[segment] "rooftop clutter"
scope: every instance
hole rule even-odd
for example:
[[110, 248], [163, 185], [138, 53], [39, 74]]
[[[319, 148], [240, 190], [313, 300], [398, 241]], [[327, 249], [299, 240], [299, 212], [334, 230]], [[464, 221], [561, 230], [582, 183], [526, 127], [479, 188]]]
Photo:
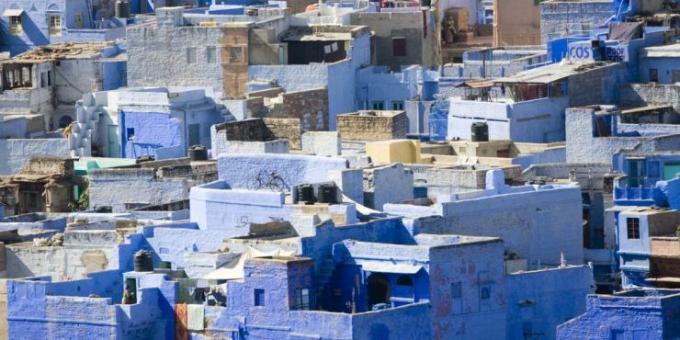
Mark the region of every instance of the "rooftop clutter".
[[0, 337], [160, 339], [219, 338], [449, 339], [588, 338], [678, 338], [672, 319], [679, 280], [678, 153], [678, 4], [674, 1], [400, 1], [356, 2], [204, 1], [76, 1], [33, 6], [0, 2]]

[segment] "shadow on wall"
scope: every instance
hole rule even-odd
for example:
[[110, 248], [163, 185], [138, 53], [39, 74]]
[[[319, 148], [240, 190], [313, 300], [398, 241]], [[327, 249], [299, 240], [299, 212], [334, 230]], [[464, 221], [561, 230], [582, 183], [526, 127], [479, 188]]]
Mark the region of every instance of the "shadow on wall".
[[376, 323], [371, 326], [370, 335], [370, 339], [375, 340], [388, 340], [390, 339], [390, 335], [389, 328], [385, 325], [381, 323]]
[[9, 47], [10, 52], [12, 56], [25, 52], [33, 46], [45, 45], [49, 44], [49, 39], [39, 28], [29, 16], [23, 13], [22, 17], [23, 33], [20, 35], [11, 34], [6, 24], [3, 25], [2, 33], [0, 41], [4, 40]]

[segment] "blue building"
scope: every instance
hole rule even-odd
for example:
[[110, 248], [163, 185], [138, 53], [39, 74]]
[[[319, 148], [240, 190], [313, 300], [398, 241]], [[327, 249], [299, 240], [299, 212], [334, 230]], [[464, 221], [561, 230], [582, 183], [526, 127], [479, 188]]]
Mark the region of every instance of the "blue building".
[[661, 84], [672, 84], [680, 82], [680, 44], [673, 44], [671, 45], [655, 46], [644, 48], [640, 55], [640, 78], [641, 82], [653, 82]]
[[675, 234], [677, 227], [680, 222], [680, 215], [676, 210], [662, 209], [639, 208], [619, 212], [617, 216], [617, 242], [623, 288], [652, 287], [656, 285], [651, 271], [650, 258], [652, 256], [651, 239], [656, 236], [671, 236]]
[[24, 52], [33, 47], [54, 43], [69, 42], [88, 42], [114, 40], [125, 36], [125, 22], [114, 17], [114, 1], [70, 0], [39, 1], [31, 2], [11, 0], [2, 0], [0, 4], [0, 11], [2, 15], [0, 19], [0, 51], [8, 51], [13, 55]]
[[143, 156], [151, 156], [157, 159], [177, 158], [185, 156], [189, 147], [195, 145], [210, 147], [210, 126], [225, 122], [226, 109], [207, 94], [212, 93], [201, 88], [145, 88], [106, 91], [85, 95], [83, 100], [77, 106], [79, 128], [77, 138], [72, 143], [83, 146], [84, 155], [89, 157], [90, 153], [108, 157], [137, 158]]
[[[552, 267], [547, 260], [527, 271], [526, 259], [508, 255], [505, 243], [495, 236], [454, 235], [441, 228], [447, 223], [437, 214], [407, 218], [389, 216], [328, 193], [329, 180], [347, 193], [363, 187], [361, 170], [347, 169], [343, 159], [292, 155], [231, 155], [218, 159], [219, 181], [191, 189], [191, 223], [167, 212], [131, 211], [115, 214], [93, 213], [73, 215], [74, 220], [90, 220], [88, 224], [69, 227], [67, 241], [78, 235], [106, 235], [122, 224], [145, 218], [155, 220], [137, 230], [133, 228], [113, 253], [119, 267], [89, 273], [84, 279], [50, 283], [45, 277], [10, 281], [8, 288], [8, 321], [11, 338], [31, 334], [43, 337], [60, 337], [75, 331], [104, 337], [175, 338], [174, 336], [252, 338], [307, 336], [341, 338], [520, 338], [524, 334], [544, 334], [553, 338], [556, 325], [585, 311], [584, 297], [594, 289], [590, 267], [566, 265], [565, 255]], [[139, 268], [132, 272], [132, 255], [141, 248], [151, 253], [154, 270]], [[324, 202], [310, 202], [311, 197], [294, 189], [298, 184], [312, 184], [314, 198], [323, 198]], [[500, 185], [502, 178], [495, 176], [495, 190], [517, 194], [531, 189], [521, 186], [517, 192]], [[119, 304], [125, 286], [135, 299]], [[564, 238], [566, 234], [550, 230], [546, 238]], [[531, 258], [541, 256], [541, 249], [528, 250]], [[576, 216], [580, 210], [578, 194], [574, 201]], [[566, 258], [579, 256], [565, 247]], [[545, 240], [551, 247], [562, 248], [553, 240]], [[572, 200], [571, 189], [560, 191]], [[558, 219], [544, 213], [543, 220]], [[67, 327], [55, 327], [69, 319]], [[549, 202], [550, 196], [535, 197]], [[512, 195], [514, 201], [527, 201]]]
[[677, 321], [677, 316], [680, 311], [680, 292], [676, 290], [631, 290], [613, 295], [593, 295], [587, 297], [587, 312], [558, 326], [557, 331], [557, 339], [669, 339], [680, 338], [680, 325]]
[[0, 103], [0, 115], [41, 115], [45, 122], [37, 130], [34, 124], [32, 130], [49, 131], [67, 127], [70, 123], [76, 120], [74, 105], [88, 91], [113, 90], [126, 85], [126, 51], [123, 44], [111, 42], [101, 42], [97, 43], [80, 43], [54, 44], [38, 47], [9, 59], [0, 62]]

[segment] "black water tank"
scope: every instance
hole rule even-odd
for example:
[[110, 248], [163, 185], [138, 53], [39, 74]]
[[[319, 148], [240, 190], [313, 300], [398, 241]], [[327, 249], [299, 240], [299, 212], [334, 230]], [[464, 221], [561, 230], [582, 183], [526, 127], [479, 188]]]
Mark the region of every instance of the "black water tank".
[[153, 266], [151, 254], [148, 251], [140, 250], [135, 254], [134, 259], [134, 272], [149, 272], [153, 271]]
[[338, 203], [337, 192], [337, 187], [332, 182], [327, 184], [323, 184], [319, 185], [317, 198], [319, 203], [323, 203], [332, 204]]
[[315, 203], [314, 190], [313, 185], [309, 184], [302, 184], [295, 187], [295, 192], [296, 196], [293, 203], [303, 202], [304, 203]]
[[191, 161], [203, 161], [208, 159], [208, 155], [206, 146], [201, 145], [195, 145], [190, 147], [189, 152], [189, 156]]
[[130, 5], [128, 1], [126, 0], [119, 0], [115, 2], [115, 17], [120, 18], [129, 18], [130, 16]]
[[471, 125], [471, 141], [478, 142], [485, 141], [489, 141], [488, 124], [485, 122], [476, 122]]

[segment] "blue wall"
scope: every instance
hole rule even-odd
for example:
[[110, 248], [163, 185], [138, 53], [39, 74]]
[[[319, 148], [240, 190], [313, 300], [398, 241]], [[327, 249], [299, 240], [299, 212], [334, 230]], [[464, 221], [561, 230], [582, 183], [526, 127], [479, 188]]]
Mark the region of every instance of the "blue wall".
[[[157, 159], [174, 158], [182, 157], [185, 153], [186, 147], [181, 121], [176, 118], [172, 118], [168, 113], [156, 112], [120, 112], [120, 122], [122, 141], [122, 158], [136, 158], [147, 155], [153, 156]], [[132, 140], [134, 135], [134, 143]]]
[[559, 326], [557, 330], [557, 339], [610, 339], [614, 338], [644, 340], [676, 338], [680, 336], [680, 331], [677, 320], [677, 315], [680, 311], [680, 294], [666, 291], [644, 291], [634, 290], [620, 296], [594, 295], [587, 297], [587, 309], [586, 313]]

